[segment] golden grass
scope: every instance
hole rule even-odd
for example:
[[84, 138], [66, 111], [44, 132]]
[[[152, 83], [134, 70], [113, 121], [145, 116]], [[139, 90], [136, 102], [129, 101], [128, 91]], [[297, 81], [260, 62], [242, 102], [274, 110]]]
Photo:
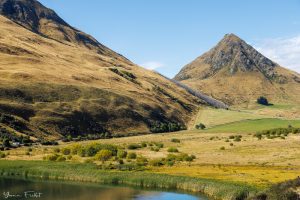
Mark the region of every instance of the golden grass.
[[[95, 141], [100, 143], [115, 144], [123, 146], [133, 143], [140, 143], [144, 141], [162, 142], [165, 146], [158, 152], [150, 151], [149, 147], [138, 150], [131, 150], [150, 159], [165, 157], [168, 153], [167, 151], [168, 147], [176, 147], [181, 152], [196, 155], [195, 161], [190, 164], [186, 163], [181, 163], [171, 167], [151, 168], [151, 172], [206, 178], [245, 183], [261, 187], [265, 187], [270, 184], [296, 178], [300, 173], [299, 135], [289, 135], [285, 140], [281, 139], [267, 139], [259, 140], [250, 134], [242, 134], [242, 142], [226, 142], [230, 135], [236, 135], [228, 133], [201, 133], [197, 131], [184, 131], [175, 133], [159, 134], [109, 139]], [[41, 160], [44, 155], [53, 153], [55, 147], [42, 147], [38, 146], [33, 148], [31, 156], [26, 155], [27, 148], [23, 148], [11, 150], [9, 156], [5, 159], [12, 160]], [[85, 158], [74, 156], [71, 161], [84, 162]], [[176, 138], [180, 140], [180, 143], [172, 143], [171, 138]], [[74, 143], [63, 143], [58, 147], [61, 147], [75, 144]], [[87, 144], [92, 143], [91, 141], [84, 141], [79, 144]], [[219, 150], [224, 146], [226, 150]], [[231, 143], [235, 144], [232, 146], [228, 145]]]
[[166, 167], [152, 168], [151, 171], [153, 172], [167, 174], [185, 176], [203, 178], [213, 179], [225, 181], [230, 181], [248, 184], [253, 185], [260, 188], [265, 188], [275, 183], [279, 183], [288, 180], [295, 179], [299, 175], [300, 171], [300, 166], [270, 166], [242, 165], [194, 165], [189, 166], [180, 166]]

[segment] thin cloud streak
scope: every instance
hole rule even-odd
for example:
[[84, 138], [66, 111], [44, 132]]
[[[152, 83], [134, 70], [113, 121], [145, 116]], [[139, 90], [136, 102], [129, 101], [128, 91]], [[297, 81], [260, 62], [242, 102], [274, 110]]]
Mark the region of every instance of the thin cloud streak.
[[299, 74], [300, 72], [300, 35], [298, 35], [293, 37], [287, 38], [281, 38], [265, 39], [257, 42], [255, 46], [257, 50], [258, 50], [263, 54], [268, 57], [275, 62], [276, 62], [282, 66], [298, 72]]
[[154, 61], [149, 61], [151, 62], [147, 62], [139, 65], [147, 69], [151, 70], [155, 70], [159, 68], [164, 67], [164, 64], [160, 62]]

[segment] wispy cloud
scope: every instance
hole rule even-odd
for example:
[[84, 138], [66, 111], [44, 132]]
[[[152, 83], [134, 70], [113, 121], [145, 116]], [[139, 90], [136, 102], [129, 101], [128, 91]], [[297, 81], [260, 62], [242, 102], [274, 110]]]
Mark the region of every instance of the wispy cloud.
[[288, 38], [280, 38], [266, 39], [259, 41], [257, 41], [255, 45], [256, 49], [260, 51], [263, 54], [279, 64], [284, 67], [291, 69], [300, 73], [300, 35]]
[[164, 65], [163, 63], [155, 61], [149, 61], [151, 62], [147, 62], [139, 65], [147, 69], [151, 70], [155, 70], [155, 69], [163, 67]]

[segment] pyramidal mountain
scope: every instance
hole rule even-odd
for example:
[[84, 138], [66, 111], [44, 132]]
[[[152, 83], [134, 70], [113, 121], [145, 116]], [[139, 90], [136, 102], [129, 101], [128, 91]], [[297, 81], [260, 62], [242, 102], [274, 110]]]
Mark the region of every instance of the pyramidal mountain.
[[76, 29], [69, 25], [53, 11], [45, 7], [36, 0], [0, 0], [0, 115], [0, 132], [8, 137], [18, 137], [30, 135], [33, 140], [58, 139], [69, 135], [74, 137], [81, 136], [101, 137], [165, 131], [166, 127], [178, 130], [186, 126], [192, 117], [197, 111], [198, 105], [206, 104], [171, 81], [154, 72], [145, 69], [136, 65], [124, 57], [103, 45], [91, 36]]
[[235, 105], [248, 104], [255, 101], [260, 96], [265, 96], [274, 102], [290, 102], [294, 103], [299, 102], [300, 92], [300, 78], [299, 74], [284, 68], [264, 56], [251, 46], [234, 34], [227, 34], [216, 46], [206, 53], [205, 53], [186, 66], [173, 78], [194, 89], [205, 93], [230, 105]]

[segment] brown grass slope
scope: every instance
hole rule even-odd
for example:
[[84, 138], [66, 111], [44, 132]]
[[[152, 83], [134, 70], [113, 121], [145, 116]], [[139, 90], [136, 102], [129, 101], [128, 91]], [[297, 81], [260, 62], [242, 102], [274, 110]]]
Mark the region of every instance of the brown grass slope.
[[[53, 11], [48, 10], [36, 1], [28, 0], [0, 0], [0, 13], [4, 13], [3, 6], [7, 2], [12, 2], [11, 7], [20, 9], [24, 15], [17, 13], [0, 17], [0, 112], [4, 114], [0, 120], [0, 128], [19, 134], [30, 134], [37, 138], [59, 138], [63, 135], [78, 135], [97, 134], [105, 132], [110, 132], [114, 134], [141, 133], [148, 132], [153, 125], [158, 122], [187, 124], [197, 109], [199, 103], [203, 103], [172, 82], [155, 73], [137, 66], [122, 56], [105, 47], [89, 36], [69, 26], [59, 18], [55, 17], [55, 24], [52, 18], [47, 22], [47, 12], [57, 15]], [[29, 7], [35, 12], [41, 12], [38, 28], [30, 28], [35, 22], [30, 22], [31, 17], [26, 13], [20, 3], [29, 2], [26, 6], [32, 3], [38, 7]], [[81, 40], [77, 38], [76, 34], [84, 34], [88, 38]], [[63, 37], [59, 37], [66, 32], [68, 33]], [[94, 41], [93, 45], [89, 40]]]
[[231, 105], [244, 104], [255, 101], [260, 96], [265, 96], [273, 102], [277, 102], [294, 103], [299, 102], [300, 96], [300, 77], [298, 73], [291, 71], [280, 66], [264, 56], [234, 34], [227, 34], [215, 47], [186, 66], [176, 75], [175, 80], [179, 81], [195, 89], [203, 92]]

